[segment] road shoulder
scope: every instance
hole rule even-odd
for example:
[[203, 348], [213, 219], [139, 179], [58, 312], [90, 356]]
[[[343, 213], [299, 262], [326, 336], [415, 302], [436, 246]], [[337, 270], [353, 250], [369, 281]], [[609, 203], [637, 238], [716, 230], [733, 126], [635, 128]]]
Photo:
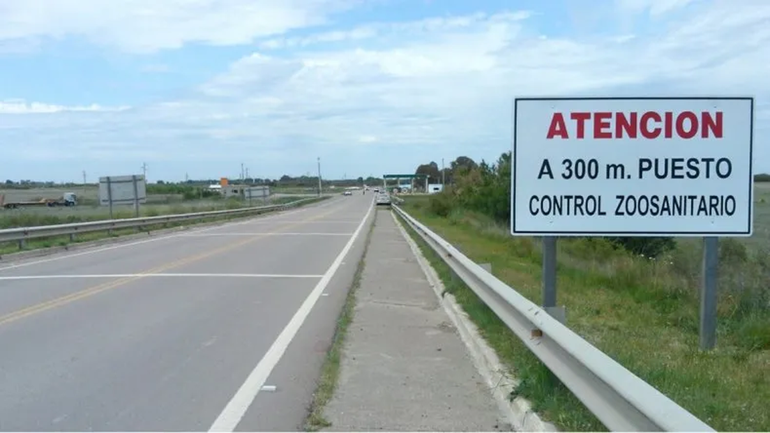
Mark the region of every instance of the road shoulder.
[[366, 263], [356, 297], [356, 303], [343, 352], [336, 392], [324, 411], [325, 417], [332, 425], [326, 431], [363, 431], [374, 430], [397, 431], [490, 431], [511, 430], [506, 418], [499, 410], [491, 391], [477, 370], [452, 321], [444, 310], [404, 236], [391, 215], [379, 215], [364, 259]]

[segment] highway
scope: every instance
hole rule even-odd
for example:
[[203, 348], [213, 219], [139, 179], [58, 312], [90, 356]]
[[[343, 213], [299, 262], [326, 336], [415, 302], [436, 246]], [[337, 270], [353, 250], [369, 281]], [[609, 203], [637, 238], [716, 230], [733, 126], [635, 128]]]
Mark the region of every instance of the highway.
[[333, 334], [335, 323], [353, 278], [373, 215], [372, 196], [357, 192], [352, 197], [337, 196], [321, 203], [282, 213], [189, 230], [0, 265], [0, 431], [214, 431], [299, 430], [315, 390], [315, 382]]

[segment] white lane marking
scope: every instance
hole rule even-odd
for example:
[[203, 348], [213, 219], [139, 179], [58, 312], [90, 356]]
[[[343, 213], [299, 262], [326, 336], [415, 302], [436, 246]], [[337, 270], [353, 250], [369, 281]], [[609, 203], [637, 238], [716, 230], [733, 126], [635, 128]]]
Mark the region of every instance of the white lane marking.
[[[177, 238], [189, 233], [161, 235], [154, 238], [135, 242], [121, 243], [105, 247], [92, 249], [83, 252], [60, 255], [43, 259], [31, 261], [26, 261], [9, 265], [10, 266], [0, 267], [0, 272], [11, 269], [13, 269], [51, 262], [93, 254], [133, 246], [164, 240]], [[306, 212], [312, 210], [316, 210], [327, 207], [340, 201], [334, 201], [318, 206], [313, 206], [292, 211], [285, 212], [278, 214], [262, 216], [255, 216], [262, 222], [267, 219], [274, 219], [283, 216]], [[253, 223], [253, 219], [244, 221], [234, 222], [206, 228], [197, 229], [193, 228], [197, 233], [200, 233], [222, 228], [224, 226], [228, 227]], [[284, 223], [280, 221], [269, 221], [273, 223]]]
[[62, 279], [88, 279], [101, 278], [105, 279], [114, 278], [144, 278], [163, 277], [186, 278], [194, 278], [198, 277], [205, 278], [317, 278], [322, 278], [324, 275], [316, 274], [254, 274], [232, 273], [161, 273], [143, 274], [83, 274], [41, 275], [7, 276], [0, 276], [0, 281], [27, 280]]
[[362, 230], [374, 207], [373, 201], [369, 209], [346, 245], [279, 335], [263, 357], [214, 422], [208, 432], [233, 432], [238, 425], [262, 387], [308, 316], [315, 304], [321, 296]]
[[255, 236], [349, 236], [353, 233], [334, 233], [312, 232], [242, 232], [240, 233], [205, 233], [199, 234], [195, 233], [182, 235], [182, 237], [205, 237], [228, 236], [238, 236], [242, 237]]
[[[313, 221], [304, 222], [302, 221], [282, 221], [288, 223], [297, 223], [318, 224], [355, 224], [359, 222], [359, 220], [327, 220], [329, 221], [321, 220], [315, 220]], [[253, 221], [252, 224], [261, 224], [263, 221]]]

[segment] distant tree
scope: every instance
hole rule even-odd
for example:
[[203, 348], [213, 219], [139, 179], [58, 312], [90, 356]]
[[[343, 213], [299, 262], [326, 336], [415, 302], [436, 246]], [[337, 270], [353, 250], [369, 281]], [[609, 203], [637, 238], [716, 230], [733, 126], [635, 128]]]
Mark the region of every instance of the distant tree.
[[429, 183], [437, 183], [441, 180], [441, 175], [437, 163], [433, 161], [427, 164], [422, 164], [416, 168], [415, 174], [420, 175], [427, 175], [428, 177]]
[[8, 185], [13, 185], [14, 183], [15, 182], [9, 179], [5, 181], [5, 184]]
[[760, 174], [758, 174], [754, 176], [754, 181], [757, 182], [770, 182], [770, 174], [764, 173]]
[[467, 171], [472, 170], [478, 167], [478, 164], [472, 159], [465, 156], [461, 156], [451, 163], [451, 168], [454, 173], [466, 172]]

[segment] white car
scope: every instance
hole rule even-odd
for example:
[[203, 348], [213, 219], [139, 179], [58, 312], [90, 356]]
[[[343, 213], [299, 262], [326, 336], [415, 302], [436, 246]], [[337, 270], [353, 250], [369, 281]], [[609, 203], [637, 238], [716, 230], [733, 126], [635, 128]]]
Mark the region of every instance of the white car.
[[351, 196], [352, 194], [352, 192], [350, 191], [346, 191], [342, 194], [345, 196]]
[[376, 205], [380, 206], [381, 205], [385, 205], [389, 206], [391, 204], [391, 200], [389, 196], [385, 193], [379, 193], [376, 199]]

